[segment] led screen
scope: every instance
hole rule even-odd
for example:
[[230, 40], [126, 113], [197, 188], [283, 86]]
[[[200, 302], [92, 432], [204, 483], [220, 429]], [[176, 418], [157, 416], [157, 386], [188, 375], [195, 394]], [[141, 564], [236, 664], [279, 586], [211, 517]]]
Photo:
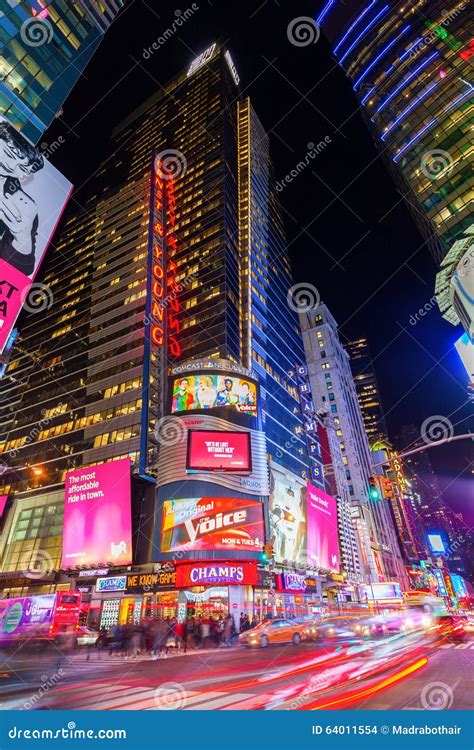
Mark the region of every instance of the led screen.
[[216, 470], [225, 471], [251, 471], [250, 433], [246, 432], [190, 430], [188, 436], [187, 470], [210, 471]]
[[273, 466], [270, 470], [270, 480], [271, 488], [269, 502], [270, 535], [274, 548], [274, 557], [277, 562], [290, 561], [306, 564], [306, 486], [298, 481], [296, 475]]
[[193, 410], [227, 407], [234, 407], [237, 411], [255, 416], [257, 412], [257, 390], [254, 382], [237, 376], [205, 373], [201, 375], [189, 375], [173, 378], [171, 412], [176, 413]]
[[132, 560], [131, 530], [131, 476], [130, 459], [126, 458], [99, 465], [68, 471], [65, 480], [65, 498], [62, 567], [96, 566], [102, 563], [113, 565], [129, 564]]
[[337, 503], [335, 499], [318, 488], [308, 483], [307, 488], [307, 558], [308, 562], [319, 568], [339, 572], [339, 547], [338, 534]]
[[203, 497], [199, 498], [165, 500], [163, 504], [161, 552], [171, 552], [179, 550], [262, 550], [264, 537], [263, 505], [258, 501], [240, 498], [218, 497]]

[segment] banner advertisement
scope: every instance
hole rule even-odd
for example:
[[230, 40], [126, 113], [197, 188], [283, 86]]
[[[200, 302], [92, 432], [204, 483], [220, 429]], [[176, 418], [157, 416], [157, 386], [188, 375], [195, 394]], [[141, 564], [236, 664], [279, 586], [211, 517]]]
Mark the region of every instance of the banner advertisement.
[[214, 470], [225, 471], [251, 471], [251, 463], [250, 435], [248, 432], [189, 430], [188, 438], [187, 469], [197, 471], [210, 471]]
[[263, 507], [259, 501], [240, 498], [218, 497], [206, 497], [202, 498], [176, 499], [163, 501], [161, 552], [171, 552], [179, 550], [251, 550], [261, 551], [264, 543], [264, 530]]
[[72, 189], [71, 183], [13, 126], [5, 118], [0, 116], [0, 353], [4, 350], [15, 322], [24, 303], [45, 254], [46, 250]]
[[340, 566], [340, 558], [338, 534], [337, 501], [332, 497], [308, 482], [307, 489], [307, 549], [308, 563], [322, 569], [339, 572]]
[[270, 470], [270, 488], [269, 507], [270, 529], [271, 540], [274, 547], [274, 555], [276, 562], [291, 561], [306, 564], [306, 485], [290, 472], [286, 472], [275, 465]]
[[242, 377], [227, 375], [220, 375], [207, 373], [200, 375], [187, 375], [183, 377], [174, 378], [172, 382], [172, 399], [171, 410], [173, 414], [185, 411], [231, 406], [240, 412], [249, 414], [253, 416], [257, 416], [257, 391], [256, 384], [250, 380]]
[[6, 505], [8, 499], [8, 495], [0, 495], [0, 519], [2, 518]]
[[50, 622], [55, 603], [55, 594], [48, 594], [33, 597], [15, 598], [0, 601], [0, 634], [5, 634], [18, 633], [27, 631], [29, 627], [34, 626], [40, 628]]
[[80, 566], [96, 566], [100, 564], [119, 565], [128, 564], [132, 562], [131, 493], [131, 468], [129, 457], [123, 459], [89, 467], [68, 471], [65, 480], [65, 495], [62, 568], [72, 568]]

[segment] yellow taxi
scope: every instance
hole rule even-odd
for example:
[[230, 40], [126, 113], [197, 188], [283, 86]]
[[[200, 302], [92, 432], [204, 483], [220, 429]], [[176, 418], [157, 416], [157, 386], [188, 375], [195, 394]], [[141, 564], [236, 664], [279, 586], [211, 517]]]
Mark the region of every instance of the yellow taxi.
[[253, 628], [244, 632], [239, 635], [239, 640], [242, 645], [249, 647], [259, 647], [264, 648], [272, 644], [292, 643], [296, 645], [300, 644], [302, 640], [302, 632], [305, 624], [294, 620], [282, 618], [274, 618], [276, 619], [265, 620]]

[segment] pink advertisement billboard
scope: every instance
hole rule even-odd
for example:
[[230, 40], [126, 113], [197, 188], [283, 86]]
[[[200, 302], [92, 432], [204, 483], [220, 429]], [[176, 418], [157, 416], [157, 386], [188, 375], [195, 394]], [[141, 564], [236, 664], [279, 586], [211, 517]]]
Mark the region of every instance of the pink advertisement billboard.
[[0, 116], [0, 353], [3, 351], [21, 308], [25, 302], [56, 226], [72, 190], [72, 185], [21, 133], [4, 118]]
[[308, 482], [307, 489], [307, 562], [323, 569], [339, 572], [340, 564], [340, 557], [338, 535], [337, 501], [332, 497]]
[[129, 457], [116, 461], [69, 471], [65, 479], [65, 496], [62, 564], [62, 569], [75, 568], [80, 566], [117, 565], [130, 564], [132, 559], [131, 496], [131, 465]]
[[2, 518], [5, 508], [8, 499], [8, 495], [0, 495], [0, 519]]

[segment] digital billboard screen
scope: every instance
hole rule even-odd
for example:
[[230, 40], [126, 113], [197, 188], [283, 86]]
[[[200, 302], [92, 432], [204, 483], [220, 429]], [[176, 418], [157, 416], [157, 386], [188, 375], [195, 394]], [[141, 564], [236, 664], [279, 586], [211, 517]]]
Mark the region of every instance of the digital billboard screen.
[[269, 514], [271, 539], [274, 549], [274, 557], [277, 562], [290, 561], [306, 564], [306, 485], [298, 480], [296, 475], [273, 465], [270, 469], [270, 483]]
[[233, 431], [219, 431], [189, 430], [188, 436], [187, 469], [191, 471], [251, 471], [251, 458], [250, 433]]
[[430, 549], [433, 554], [446, 554], [447, 543], [446, 539], [442, 533], [438, 532], [428, 532], [427, 537], [428, 544]]
[[8, 499], [8, 495], [0, 495], [0, 519], [2, 518], [6, 505]]
[[72, 190], [72, 185], [8, 120], [0, 116], [0, 353], [4, 350], [17, 317], [27, 297], [57, 223]]
[[245, 378], [233, 375], [207, 373], [200, 375], [187, 375], [174, 378], [172, 382], [172, 398], [171, 409], [172, 413], [176, 413], [195, 410], [226, 407], [230, 406], [242, 413], [247, 413], [253, 416], [257, 416], [257, 388], [255, 383]]
[[240, 498], [220, 497], [202, 497], [198, 498], [165, 500], [163, 504], [161, 547], [162, 552], [172, 552], [180, 550], [238, 550], [261, 551], [264, 543], [264, 530], [263, 505], [259, 501]]
[[400, 584], [396, 582], [391, 582], [387, 583], [374, 583], [370, 585], [363, 585], [359, 587], [360, 593], [363, 600], [378, 601], [403, 600], [403, 597]]
[[68, 471], [65, 480], [65, 494], [62, 569], [86, 566], [96, 566], [103, 563], [114, 565], [130, 564], [132, 560], [131, 497], [131, 466], [129, 457], [98, 465]]
[[339, 572], [340, 564], [340, 558], [338, 534], [337, 501], [332, 497], [308, 482], [307, 489], [307, 561], [319, 568]]

